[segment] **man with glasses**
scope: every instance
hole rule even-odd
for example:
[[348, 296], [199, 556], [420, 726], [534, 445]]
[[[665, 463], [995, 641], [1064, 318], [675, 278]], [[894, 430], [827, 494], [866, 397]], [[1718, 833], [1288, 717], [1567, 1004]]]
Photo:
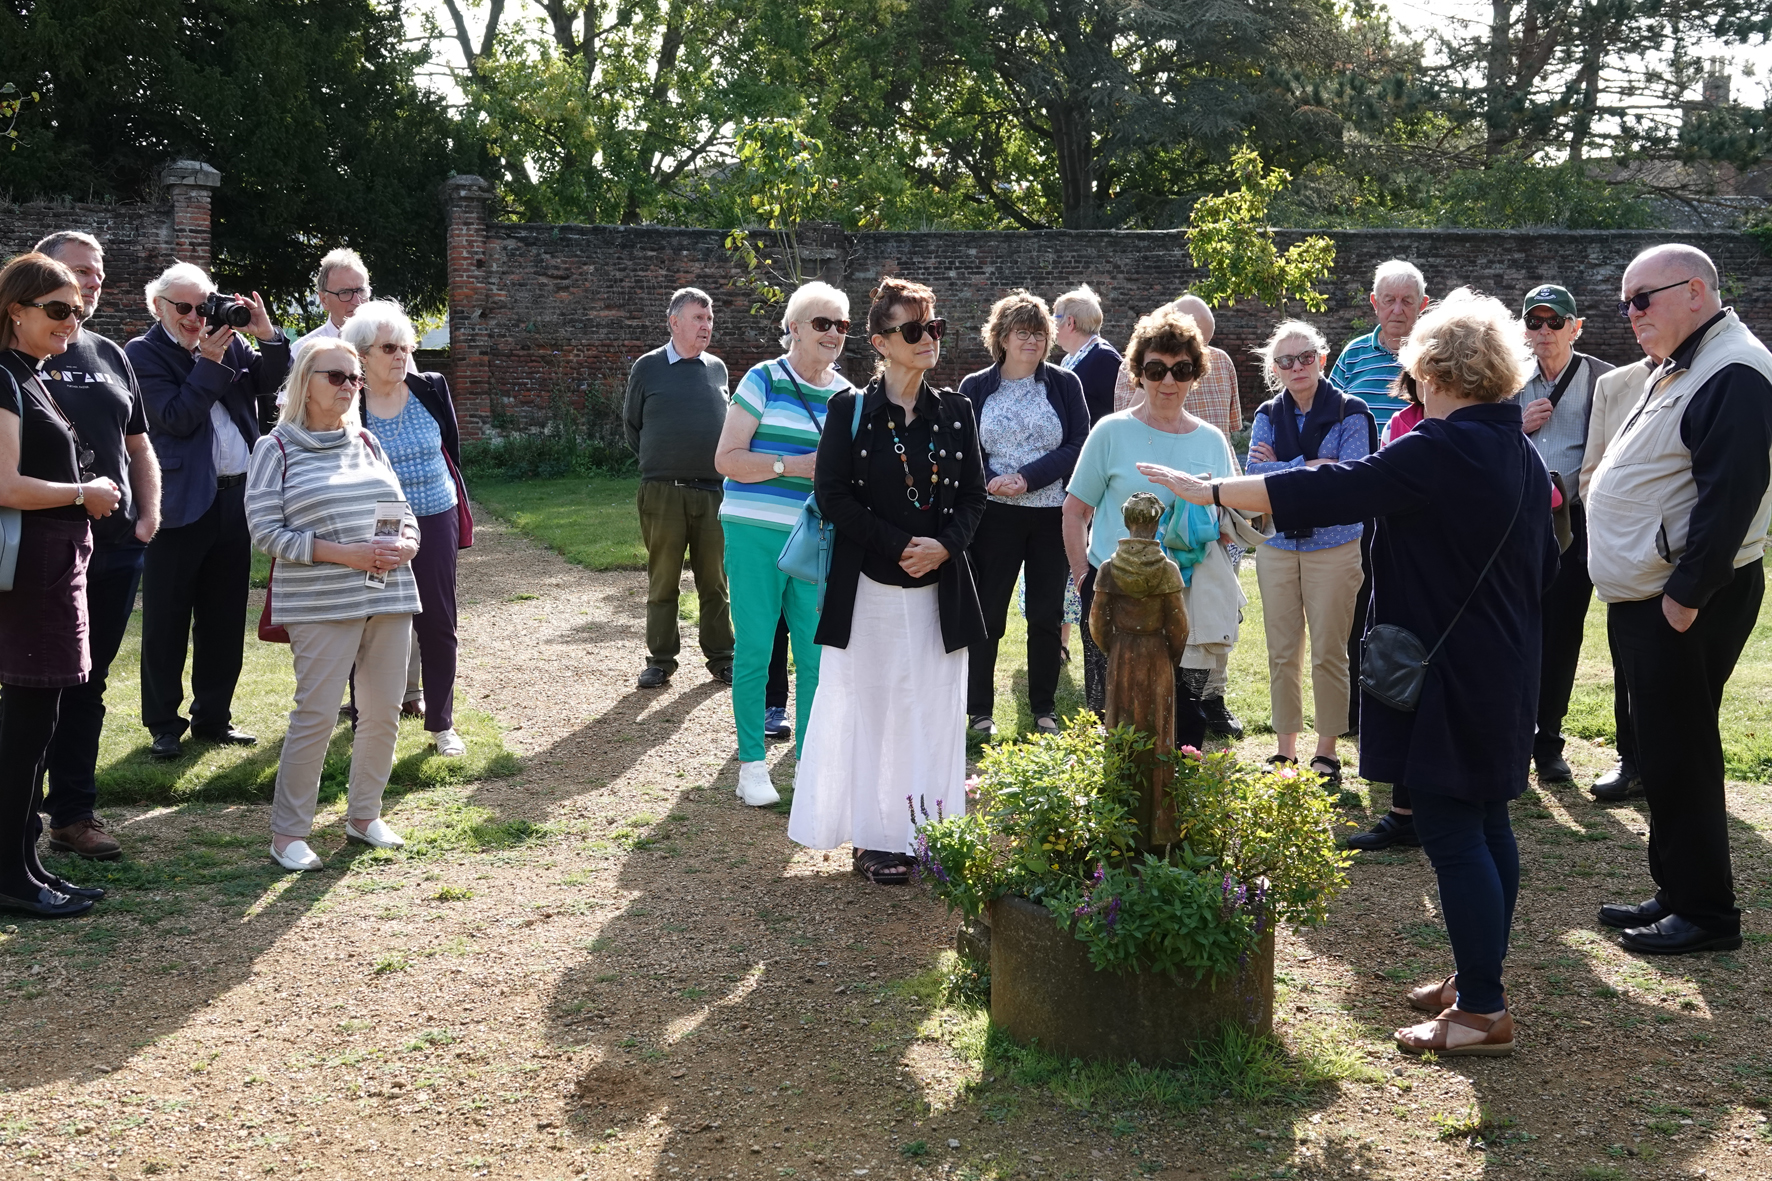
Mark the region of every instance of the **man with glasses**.
[[637, 679], [639, 689], [662, 688], [678, 668], [681, 641], [677, 612], [684, 555], [688, 553], [700, 604], [700, 642], [707, 667], [717, 681], [731, 684], [734, 643], [724, 562], [724, 536], [719, 518], [723, 484], [714, 460], [727, 413], [728, 375], [724, 362], [707, 351], [713, 328], [712, 300], [703, 290], [687, 286], [674, 292], [666, 309], [670, 335], [666, 345], [635, 360], [623, 404], [626, 439], [638, 454], [641, 478], [637, 501], [643, 541], [648, 550], [647, 663]]
[[1640, 953], [1677, 954], [1738, 948], [1742, 942], [1733, 881], [1718, 710], [1725, 685], [1757, 620], [1764, 592], [1763, 558], [1772, 503], [1772, 354], [1720, 300], [1717, 268], [1703, 252], [1687, 245], [1664, 245], [1642, 252], [1624, 272], [1620, 308], [1645, 352], [1666, 358], [1648, 377], [1645, 392], [1599, 462], [1588, 497], [1589, 569], [1597, 593], [1608, 606], [1608, 626], [1616, 659], [1628, 685], [1638, 764], [1650, 810], [1649, 867], [1658, 889], [1654, 897], [1638, 905], [1608, 904], [1598, 914], [1600, 924], [1623, 930], [1622, 947]]
[[1539, 705], [1533, 755], [1541, 784], [1569, 783], [1574, 776], [1562, 754], [1565, 742], [1559, 728], [1567, 710], [1584, 635], [1586, 614], [1593, 595], [1587, 571], [1587, 522], [1578, 491], [1596, 381], [1614, 366], [1573, 350], [1584, 326], [1572, 294], [1562, 286], [1544, 283], [1526, 294], [1523, 311], [1526, 337], [1537, 361], [1534, 374], [1513, 400], [1523, 407], [1523, 429], [1536, 446], [1547, 468], [1560, 477], [1573, 539], [1562, 557], [1558, 576], [1542, 598], [1542, 642]]
[[[91, 671], [87, 682], [64, 690], [47, 759], [49, 848], [105, 861], [119, 857], [122, 847], [94, 812], [96, 801], [95, 769], [105, 712], [104, 697], [109, 667], [120, 646], [136, 599], [146, 544], [159, 528], [160, 468], [151, 445], [139, 385], [122, 347], [83, 324], [76, 330], [65, 353], [50, 357], [40, 372], [47, 389], [96, 457], [90, 470], [115, 482], [123, 494], [115, 512], [92, 521], [93, 551], [87, 567], [86, 593]], [[94, 237], [77, 231], [57, 231], [40, 240], [34, 249], [66, 265], [78, 278], [85, 315], [96, 313], [105, 280], [103, 247]]]
[[[124, 347], [143, 394], [150, 436], [162, 473], [162, 526], [146, 549], [142, 578], [143, 615], [141, 661], [142, 720], [153, 736], [150, 754], [159, 759], [177, 758], [186, 728], [201, 740], [250, 746], [258, 740], [232, 725], [231, 702], [242, 664], [251, 546], [244, 510], [244, 488], [251, 447], [276, 417], [276, 393], [290, 366], [290, 347], [284, 335], [272, 325], [259, 295], [233, 297], [249, 316], [244, 329], [207, 324], [201, 307], [216, 286], [199, 267], [177, 262], [146, 286], [147, 304], [157, 324]], [[180, 717], [187, 641], [192, 659], [190, 720]], [[239, 332], [255, 337], [260, 348], [248, 347]]]
[[292, 361], [305, 346], [318, 340], [339, 338], [344, 325], [361, 304], [373, 298], [366, 266], [362, 258], [354, 249], [341, 247], [328, 252], [320, 262], [315, 281], [318, 300], [328, 318], [319, 326], [296, 340], [291, 350]]

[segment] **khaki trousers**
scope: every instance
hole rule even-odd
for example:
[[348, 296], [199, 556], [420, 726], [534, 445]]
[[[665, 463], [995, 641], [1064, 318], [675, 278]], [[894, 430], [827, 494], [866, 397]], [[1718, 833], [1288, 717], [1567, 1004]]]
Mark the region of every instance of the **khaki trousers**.
[[700, 612], [699, 633], [702, 652], [709, 671], [720, 671], [733, 665], [734, 641], [724, 564], [724, 536], [719, 514], [723, 493], [678, 484], [667, 480], [645, 480], [639, 485], [637, 504], [643, 542], [648, 552], [647, 640], [649, 665], [663, 668], [668, 675], [677, 671], [681, 640], [677, 613], [684, 556], [687, 551], [699, 599]]
[[353, 739], [346, 818], [363, 823], [380, 816], [383, 794], [391, 772], [412, 636], [411, 614], [386, 614], [351, 620], [288, 624], [296, 679], [295, 703], [280, 758], [271, 817], [272, 833], [306, 840], [312, 829], [323, 766], [354, 663], [358, 722]]
[[1313, 696], [1317, 734], [1340, 734], [1346, 730], [1350, 693], [1350, 663], [1346, 644], [1363, 575], [1358, 540], [1328, 549], [1298, 553], [1262, 544], [1257, 551], [1257, 573], [1267, 645], [1274, 731], [1285, 735], [1305, 731], [1302, 698], [1302, 660], [1307, 627], [1310, 637]]

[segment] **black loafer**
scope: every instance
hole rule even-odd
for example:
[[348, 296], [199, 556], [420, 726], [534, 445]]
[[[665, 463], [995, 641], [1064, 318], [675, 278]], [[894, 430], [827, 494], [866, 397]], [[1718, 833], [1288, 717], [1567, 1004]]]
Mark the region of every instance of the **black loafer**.
[[1573, 772], [1560, 752], [1534, 756], [1539, 782], [1547, 784], [1564, 784], [1573, 782]]
[[1379, 851], [1396, 845], [1419, 847], [1421, 843], [1412, 820], [1388, 811], [1372, 828], [1365, 832], [1356, 834], [1346, 839], [1344, 846], [1352, 850]]
[[1649, 926], [1668, 916], [1669, 912], [1655, 897], [1639, 905], [1603, 904], [1598, 911], [1598, 921], [1601, 925], [1618, 930], [1627, 930]]
[[639, 675], [637, 681], [637, 687], [643, 689], [654, 689], [666, 686], [670, 680], [670, 673], [658, 666], [646, 666]]
[[1744, 943], [1739, 933], [1723, 933], [1702, 928], [1675, 914], [1669, 914], [1652, 924], [1625, 930], [1619, 944], [1628, 950], [1645, 954], [1679, 955], [1708, 951], [1726, 951], [1739, 949]]
[[72, 917], [84, 913], [92, 908], [95, 900], [85, 897], [69, 896], [49, 887], [40, 887], [33, 898], [22, 898], [0, 894], [0, 909], [12, 910], [48, 918]]
[[150, 757], [161, 761], [176, 759], [181, 755], [181, 743], [179, 735], [170, 733], [155, 735], [149, 749]]
[[711, 670], [711, 675], [716, 681], [730, 686], [733, 682], [734, 673], [732, 666], [728, 665], [717, 669]]
[[1597, 800], [1608, 802], [1618, 802], [1634, 796], [1643, 796], [1645, 792], [1643, 782], [1635, 767], [1621, 760], [1613, 769], [1595, 783], [1590, 790], [1593, 797]]
[[259, 743], [256, 736], [230, 726], [219, 730], [192, 730], [192, 736], [197, 739], [221, 745], [232, 745], [251, 746]]

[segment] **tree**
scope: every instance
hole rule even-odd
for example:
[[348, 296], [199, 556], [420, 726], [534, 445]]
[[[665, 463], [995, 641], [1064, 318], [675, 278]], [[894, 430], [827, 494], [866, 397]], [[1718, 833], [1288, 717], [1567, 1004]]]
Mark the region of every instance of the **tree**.
[[1332, 272], [1337, 248], [1330, 238], [1313, 236], [1295, 243], [1282, 254], [1277, 251], [1268, 219], [1268, 204], [1292, 177], [1283, 169], [1266, 170], [1258, 153], [1245, 148], [1233, 154], [1232, 168], [1238, 182], [1237, 188], [1221, 195], [1201, 198], [1195, 205], [1187, 235], [1190, 256], [1195, 266], [1207, 270], [1207, 278], [1193, 285], [1190, 291], [1212, 305], [1225, 305], [1250, 296], [1271, 307], [1284, 308], [1286, 301], [1296, 299], [1312, 312], [1327, 310], [1327, 297], [1315, 287]]

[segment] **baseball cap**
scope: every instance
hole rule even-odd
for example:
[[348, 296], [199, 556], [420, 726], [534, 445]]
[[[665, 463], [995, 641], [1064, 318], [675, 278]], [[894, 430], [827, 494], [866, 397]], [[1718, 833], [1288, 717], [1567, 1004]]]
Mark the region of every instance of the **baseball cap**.
[[1564, 287], [1553, 284], [1542, 284], [1528, 293], [1522, 306], [1522, 314], [1537, 306], [1547, 306], [1568, 317], [1577, 317], [1578, 313], [1575, 301], [1571, 293]]

